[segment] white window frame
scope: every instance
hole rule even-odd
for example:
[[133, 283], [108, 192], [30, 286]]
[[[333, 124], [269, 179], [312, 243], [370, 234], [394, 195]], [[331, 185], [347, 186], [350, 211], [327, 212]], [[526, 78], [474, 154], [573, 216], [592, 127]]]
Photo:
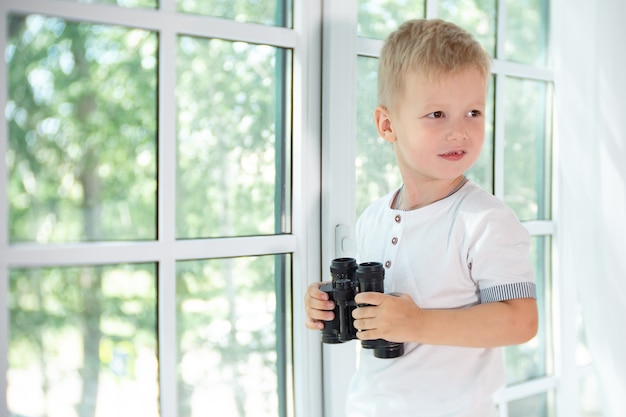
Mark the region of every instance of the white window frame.
[[[159, 367], [160, 412], [162, 417], [177, 417], [176, 303], [176, 262], [182, 260], [250, 256], [288, 253], [292, 255], [292, 278], [293, 314], [291, 319], [293, 339], [293, 363], [288, 365], [294, 385], [294, 399], [288, 398], [288, 408], [293, 407], [297, 416], [321, 416], [321, 348], [318, 335], [303, 328], [304, 314], [300, 301], [309, 282], [320, 276], [320, 218], [321, 170], [320, 121], [321, 71], [320, 67], [322, 0], [294, 0], [293, 29], [237, 22], [225, 19], [179, 14], [175, 11], [175, 0], [161, 0], [157, 10], [123, 8], [109, 5], [85, 4], [64, 0], [3, 0], [0, 4], [0, 17], [3, 27], [9, 13], [40, 14], [78, 21], [142, 28], [159, 33], [158, 180], [158, 239], [150, 242], [117, 242], [66, 244], [47, 246], [31, 244], [10, 245], [8, 236], [7, 167], [5, 156], [8, 150], [7, 123], [5, 112], [8, 80], [4, 69], [0, 74], [0, 175], [0, 417], [8, 417], [7, 386], [9, 326], [8, 313], [9, 268], [20, 267], [82, 265], [153, 262], [158, 263]], [[174, 91], [176, 79], [176, 37], [180, 34], [265, 44], [291, 49], [293, 54], [292, 151], [292, 233], [269, 236], [177, 240], [175, 234], [176, 112]], [[7, 31], [0, 32], [0, 51], [6, 51]]]

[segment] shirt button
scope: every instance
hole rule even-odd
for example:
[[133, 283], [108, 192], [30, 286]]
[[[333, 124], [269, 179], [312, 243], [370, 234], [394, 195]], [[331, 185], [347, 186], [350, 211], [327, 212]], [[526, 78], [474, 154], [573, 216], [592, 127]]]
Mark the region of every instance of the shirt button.
[[391, 261], [387, 261], [385, 262], [385, 266], [388, 270], [389, 269], [391, 265]]
[[397, 237], [393, 237], [391, 241], [392, 244], [395, 245], [398, 243], [398, 239]]
[[395, 220], [396, 223], [400, 223], [401, 221], [401, 217], [400, 215], [396, 215], [394, 220]]

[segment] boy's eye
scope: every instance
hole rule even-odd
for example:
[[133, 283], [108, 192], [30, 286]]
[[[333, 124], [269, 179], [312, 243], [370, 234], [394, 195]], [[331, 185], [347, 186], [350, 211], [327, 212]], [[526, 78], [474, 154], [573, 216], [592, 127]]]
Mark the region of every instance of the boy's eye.
[[439, 119], [437, 118], [442, 118], [445, 116], [444, 112], [440, 111], [434, 111], [436, 112], [429, 113], [427, 116], [427, 117], [432, 118]]
[[466, 115], [466, 116], [471, 118], [478, 117], [482, 114], [481, 111], [477, 110], [470, 110]]

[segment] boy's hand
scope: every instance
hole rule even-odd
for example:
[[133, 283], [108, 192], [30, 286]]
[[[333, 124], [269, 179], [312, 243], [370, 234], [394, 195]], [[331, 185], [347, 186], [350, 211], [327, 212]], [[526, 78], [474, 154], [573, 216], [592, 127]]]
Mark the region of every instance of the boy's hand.
[[481, 304], [460, 308], [438, 309], [423, 309], [416, 305], [409, 295], [403, 294], [395, 295], [372, 292], [366, 292], [355, 295], [356, 304], [371, 304], [371, 306], [357, 308], [353, 311], [354, 323], [358, 338], [362, 340], [383, 339], [393, 342], [407, 342], [455, 346], [489, 348], [524, 343], [536, 335], [538, 317], [536, 299], [524, 298]]
[[334, 316], [333, 310], [335, 305], [333, 301], [329, 301], [329, 295], [319, 289], [324, 283], [319, 282], [317, 283], [313, 283], [308, 287], [304, 297], [306, 320], [305, 324], [307, 328], [314, 330], [320, 330], [324, 328], [324, 321], [329, 321], [333, 320]]
[[366, 292], [355, 295], [356, 304], [370, 304], [370, 306], [356, 308], [352, 313], [355, 327], [358, 331], [356, 336], [362, 340], [384, 339], [393, 342], [405, 342], [411, 339], [411, 333], [415, 327], [416, 322], [419, 318], [421, 309], [417, 306], [410, 296], [406, 294], [386, 294], [375, 292]]

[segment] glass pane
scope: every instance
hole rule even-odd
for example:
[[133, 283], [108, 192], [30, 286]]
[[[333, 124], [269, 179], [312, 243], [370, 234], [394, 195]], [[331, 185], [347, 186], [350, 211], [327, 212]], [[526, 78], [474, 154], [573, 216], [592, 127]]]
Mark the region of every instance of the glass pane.
[[377, 39], [385, 39], [389, 34], [395, 30], [406, 20], [425, 17], [425, 0], [358, 0], [358, 11], [357, 34], [359, 36]]
[[550, 219], [551, 170], [550, 166], [551, 152], [551, 134], [549, 121], [551, 117], [551, 104], [552, 97], [550, 85], [544, 82], [507, 77], [505, 85], [505, 114], [504, 199], [515, 211], [521, 220]]
[[95, 267], [73, 267], [11, 270], [9, 274], [9, 360], [7, 397], [10, 416], [43, 416], [47, 417], [68, 416], [87, 417], [100, 416], [133, 417], [138, 416], [159, 417], [158, 388], [156, 286], [156, 266], [152, 264], [137, 265], [115, 265]]
[[468, 31], [474, 35], [492, 57], [495, 56], [496, 24], [497, 19], [496, 4], [497, 0], [439, 0], [437, 13], [439, 18], [455, 23]]
[[531, 239], [531, 260], [534, 266], [537, 290], [537, 300], [539, 316], [539, 323], [537, 335], [527, 343], [519, 345], [509, 346], [505, 348], [507, 383], [510, 385], [552, 374], [552, 345], [550, 324], [551, 320], [551, 267], [550, 236], [536, 236]]
[[539, 394], [509, 403], [508, 410], [508, 417], [555, 417], [555, 409], [554, 392], [548, 392]]
[[179, 417], [210, 415], [274, 417], [286, 415], [287, 399], [292, 390], [291, 377], [287, 375], [287, 367], [292, 366], [288, 332], [291, 327], [290, 278], [290, 257], [286, 255], [177, 262], [177, 303], [178, 307], [177, 326], [179, 360], [178, 373]]
[[357, 216], [373, 201], [400, 186], [402, 182], [395, 158], [393, 146], [379, 137], [374, 120], [374, 110], [377, 105], [377, 71], [378, 59], [374, 58], [358, 57], [357, 62], [357, 92], [356, 159], [355, 164], [356, 174], [356, 212]]
[[257, 23], [285, 27], [292, 27], [292, 0], [176, 0], [177, 10], [181, 12], [229, 19], [242, 22]]
[[495, 101], [495, 94], [494, 79], [492, 76], [487, 96], [485, 120], [485, 136], [481, 153], [475, 164], [470, 169], [467, 173], [467, 177], [475, 182], [488, 192], [493, 193], [494, 173], [494, 123], [495, 109], [494, 105]]
[[[395, 158], [393, 146], [378, 136], [374, 119], [374, 110], [377, 104], [377, 71], [378, 59], [360, 56], [357, 60], [357, 121], [355, 173], [356, 179], [356, 212], [357, 216], [373, 201], [400, 186], [402, 182]], [[493, 83], [491, 83], [487, 104], [487, 116], [484, 146], [481, 155], [474, 166], [468, 172], [468, 176], [486, 190], [492, 193], [493, 187], [493, 128], [494, 102]]]
[[105, 4], [114, 5], [131, 8], [157, 8], [159, 0], [72, 0], [79, 3], [86, 3]]
[[524, 1], [512, 0], [506, 0], [506, 34], [505, 51], [506, 55], [505, 59], [533, 65], [547, 65], [547, 60], [548, 28], [549, 14], [549, 0], [528, 0]]
[[9, 40], [6, 52], [9, 83], [6, 112], [9, 128], [9, 145], [7, 159], [9, 174], [9, 235], [12, 242], [59, 242], [146, 239], [154, 239], [156, 235], [156, 187], [157, 37], [155, 33], [137, 29], [69, 22], [60, 19], [33, 15], [27, 17], [14, 15], [9, 18]]
[[289, 123], [291, 51], [273, 47], [213, 39], [203, 39], [184, 36], [179, 38], [177, 65], [178, 152], [177, 193], [177, 238], [187, 238], [252, 235], [262, 235], [289, 232], [290, 226], [288, 217], [290, 165]]

